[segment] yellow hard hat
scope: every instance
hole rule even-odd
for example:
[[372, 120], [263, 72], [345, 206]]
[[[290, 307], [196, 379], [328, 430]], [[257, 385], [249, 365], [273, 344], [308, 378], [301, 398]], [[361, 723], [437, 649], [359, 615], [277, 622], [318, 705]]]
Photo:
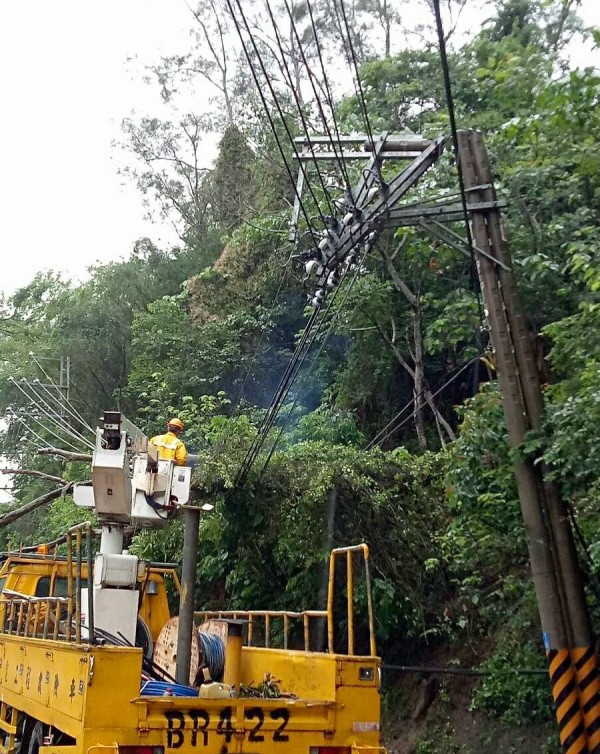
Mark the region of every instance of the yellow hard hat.
[[168, 421], [168, 426], [171, 427], [175, 427], [179, 429], [181, 432], [184, 428], [184, 425], [180, 418], [172, 418], [172, 419]]

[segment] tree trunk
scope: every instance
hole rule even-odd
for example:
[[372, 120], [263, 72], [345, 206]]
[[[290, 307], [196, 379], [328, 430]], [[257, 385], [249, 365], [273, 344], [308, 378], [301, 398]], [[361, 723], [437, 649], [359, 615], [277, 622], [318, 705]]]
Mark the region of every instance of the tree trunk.
[[415, 424], [420, 446], [425, 447], [422, 443], [423, 439], [420, 433], [419, 421], [423, 421], [422, 414], [419, 418], [417, 411], [420, 400], [422, 408], [423, 400], [427, 403], [434, 417], [442, 446], [445, 445], [445, 439], [441, 430], [444, 430], [451, 441], [455, 440], [456, 436], [452, 428], [438, 409], [433, 395], [427, 384], [424, 368], [424, 353], [422, 323], [419, 297], [412, 291], [398, 273], [390, 256], [381, 250], [382, 257], [394, 286], [407, 300], [413, 311], [413, 322], [414, 358], [415, 366], [413, 370], [403, 358], [394, 343], [383, 333], [384, 337], [390, 345], [399, 361], [412, 377], [414, 384], [415, 403], [414, 408]]
[[425, 423], [423, 413], [423, 397], [425, 389], [423, 352], [423, 345], [421, 319], [421, 312], [418, 300], [413, 308], [413, 329], [414, 351], [414, 365], [413, 412], [419, 445], [422, 450], [427, 450], [427, 441], [425, 431]]

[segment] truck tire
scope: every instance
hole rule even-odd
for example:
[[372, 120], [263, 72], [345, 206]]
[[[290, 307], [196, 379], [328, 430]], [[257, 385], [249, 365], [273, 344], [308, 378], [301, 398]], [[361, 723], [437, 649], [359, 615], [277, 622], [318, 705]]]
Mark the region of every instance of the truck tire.
[[40, 747], [43, 746], [44, 732], [44, 726], [41, 722], [37, 721], [31, 731], [29, 738], [27, 750], [27, 754], [39, 754]]

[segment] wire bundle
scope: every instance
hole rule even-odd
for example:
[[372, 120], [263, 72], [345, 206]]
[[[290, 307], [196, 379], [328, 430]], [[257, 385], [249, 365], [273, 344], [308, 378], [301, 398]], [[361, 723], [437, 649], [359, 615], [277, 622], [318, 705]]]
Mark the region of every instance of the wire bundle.
[[225, 661], [225, 646], [223, 641], [219, 636], [212, 634], [198, 631], [202, 658], [203, 662], [206, 666], [213, 681], [219, 682], [223, 680]]
[[[339, 315], [340, 307], [332, 318], [329, 313], [339, 289], [351, 269], [355, 271], [352, 285], [360, 269], [360, 263], [373, 244], [374, 238], [369, 238], [370, 228], [361, 228], [361, 248], [354, 250], [355, 242], [350, 232], [338, 259], [331, 251], [345, 227], [335, 216], [342, 207], [346, 224], [353, 224], [358, 210], [343, 155], [331, 88], [327, 75], [311, 2], [307, 0], [307, 8], [323, 80], [321, 90], [325, 95], [326, 104], [322, 102], [316, 77], [307, 59], [289, 0], [284, 0], [292, 34], [301, 56], [323, 126], [331, 142], [337, 164], [344, 186], [344, 202], [333, 200], [315, 155], [313, 161], [328, 213], [324, 211], [308, 179], [306, 170], [258, 46], [243, 9], [241, 0], [227, 0], [227, 5], [239, 37], [254, 81], [282, 160], [294, 191], [313, 246], [304, 257], [327, 262], [319, 267], [319, 288], [312, 299], [313, 309], [259, 427], [258, 431], [243, 460], [236, 478], [238, 484], [244, 480], [257, 459], [280, 413], [292, 385], [323, 329], [327, 326], [317, 356], [321, 353]], [[334, 0], [335, 15], [348, 62], [353, 72], [353, 78], [370, 143], [374, 143], [351, 36], [344, 0]], [[299, 169], [317, 212], [316, 219], [322, 228], [316, 229], [300, 194], [269, 107], [265, 92], [269, 93], [299, 165]], [[303, 133], [309, 144], [311, 134], [299, 93], [295, 87], [282, 42], [282, 37], [270, 4], [265, 3], [274, 33], [279, 56], [277, 61], [293, 96]], [[296, 397], [267, 456], [264, 471], [303, 391], [301, 390]], [[310, 366], [311, 370], [316, 360], [315, 355]], [[327, 298], [327, 308], [322, 306]]]
[[140, 692], [142, 696], [168, 696], [192, 698], [199, 695], [198, 689], [175, 683], [164, 681], [149, 680], [143, 683]]

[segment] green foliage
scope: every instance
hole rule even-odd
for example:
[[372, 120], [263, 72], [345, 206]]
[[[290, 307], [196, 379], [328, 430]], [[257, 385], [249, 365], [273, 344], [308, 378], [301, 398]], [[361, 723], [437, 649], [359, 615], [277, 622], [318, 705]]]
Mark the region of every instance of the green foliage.
[[548, 675], [519, 674], [510, 670], [547, 670], [547, 663], [543, 653], [533, 642], [525, 640], [524, 631], [516, 631], [506, 635], [498, 642], [492, 656], [480, 667], [491, 674], [484, 677], [473, 692], [471, 704], [471, 709], [485, 711], [507, 723], [515, 725], [523, 725], [530, 722], [547, 721], [554, 718], [554, 709]]
[[[322, 608], [329, 547], [366, 540], [371, 549], [378, 638], [386, 660], [405, 655], [407, 637], [419, 653], [424, 641], [465, 643], [508, 628], [484, 667], [493, 671], [476, 689], [472, 706], [513, 723], [548, 719], [547, 680], [504, 673], [513, 666], [539, 667], [544, 661], [531, 637], [536, 633], [523, 527], [497, 383], [475, 384], [485, 377], [483, 362], [451, 379], [487, 342], [472, 281], [471, 260], [444, 244], [430, 242], [418, 228], [382, 235], [380, 252], [365, 259], [356, 280], [345, 279], [315, 343], [320, 358], [307, 360], [283, 411], [297, 403], [285, 427], [279, 417], [257, 462], [241, 480], [238, 473], [306, 322], [303, 252], [314, 243], [301, 216], [299, 249], [287, 242], [287, 225], [294, 194], [275, 141], [234, 50], [223, 50], [227, 79], [215, 85], [224, 108], [214, 116], [190, 115], [125, 123], [125, 132], [140, 167], [129, 172], [159, 216], [176, 222], [182, 247], [166, 251], [141, 238], [129, 259], [92, 268], [88, 280], [77, 285], [50, 273], [39, 275], [3, 306], [0, 334], [0, 406], [25, 407], [23, 397], [7, 376], [36, 378], [27, 354], [71, 357], [74, 402], [92, 424], [101, 409], [117, 406], [148, 434], [160, 432], [169, 416], [177, 413], [186, 424], [185, 442], [200, 459], [193, 479], [194, 497], [216, 507], [202, 518], [196, 586], [198, 607]], [[546, 390], [545, 431], [529, 437], [518, 453], [543, 452], [551, 475], [558, 480], [589, 545], [592, 578], [600, 572], [600, 474], [600, 280], [597, 237], [600, 190], [598, 72], [569, 70], [561, 59], [561, 48], [577, 26], [562, 2], [502, 0], [487, 26], [449, 54], [459, 125], [484, 130], [501, 197], [507, 199], [505, 225]], [[372, 129], [437, 135], [449, 128], [437, 50], [428, 46], [378, 58], [365, 31], [379, 29], [388, 51], [396, 17], [379, 3], [360, 0], [352, 10], [363, 85]], [[438, 452], [424, 452], [413, 403], [418, 361], [440, 411], [458, 437]], [[3, 544], [50, 539], [84, 515], [68, 498], [2, 532]], [[21, 440], [21, 425], [11, 420], [3, 436], [3, 454], [23, 465], [70, 479], [85, 479], [87, 467], [36, 456], [36, 442]], [[219, 68], [200, 38], [198, 51], [166, 60], [154, 71], [168, 103], [194, 66], [211, 78]], [[165, 530], [136, 534], [133, 550], [148, 559], [178, 561], [183, 547], [182, 522], [176, 518]], [[455, 192], [455, 169], [449, 154], [422, 178], [411, 199], [429, 200], [445, 188]], [[443, 719], [417, 743], [416, 751], [460, 750], [450, 719]], [[362, 113], [354, 96], [334, 104], [342, 133], [363, 131]], [[49, 489], [47, 481], [23, 476], [14, 481], [15, 499], [22, 504]], [[205, 133], [226, 122], [213, 168], [203, 162]], [[339, 43], [325, 2], [314, 2], [330, 55]], [[444, 436], [427, 406], [422, 409], [426, 446], [442, 448]], [[326, 204], [322, 187], [312, 180], [315, 196], [305, 196], [307, 213], [313, 219]], [[280, 84], [290, 133], [302, 133], [285, 84]], [[294, 5], [309, 55], [315, 54], [305, 7]], [[362, 450], [382, 427], [398, 418], [382, 449]], [[336, 640], [343, 642], [347, 623], [342, 605], [336, 605]], [[365, 614], [365, 584], [357, 577], [356, 613]], [[290, 159], [292, 150], [281, 122], [277, 133]], [[334, 168], [323, 166], [325, 181], [340, 181]], [[365, 625], [359, 621], [359, 642], [365, 642]]]

